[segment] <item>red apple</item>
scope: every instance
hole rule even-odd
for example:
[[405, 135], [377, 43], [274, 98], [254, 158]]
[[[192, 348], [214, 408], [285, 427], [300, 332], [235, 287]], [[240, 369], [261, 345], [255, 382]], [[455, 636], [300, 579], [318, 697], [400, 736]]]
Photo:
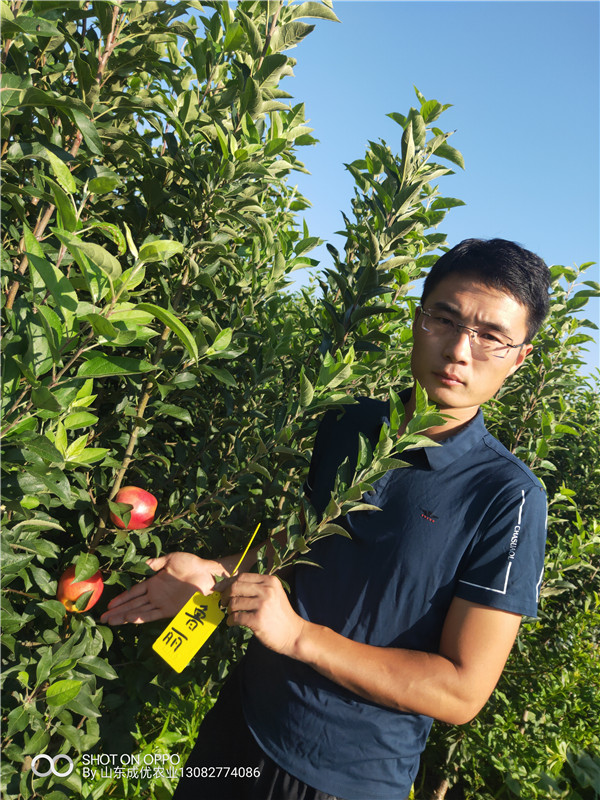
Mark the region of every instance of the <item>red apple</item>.
[[114, 498], [115, 502], [128, 504], [132, 506], [129, 522], [126, 526], [121, 518], [111, 511], [110, 516], [111, 520], [118, 528], [132, 530], [141, 529], [149, 527], [153, 522], [157, 506], [157, 499], [149, 492], [136, 486], [127, 486], [120, 489]]
[[[100, 570], [91, 577], [80, 581], [75, 581], [75, 566], [71, 565], [63, 574], [58, 583], [57, 598], [61, 601], [68, 611], [80, 613], [83, 611], [87, 611], [95, 605], [101, 596], [104, 586]], [[75, 604], [79, 597], [88, 592], [92, 593], [84, 609], [78, 609]]]

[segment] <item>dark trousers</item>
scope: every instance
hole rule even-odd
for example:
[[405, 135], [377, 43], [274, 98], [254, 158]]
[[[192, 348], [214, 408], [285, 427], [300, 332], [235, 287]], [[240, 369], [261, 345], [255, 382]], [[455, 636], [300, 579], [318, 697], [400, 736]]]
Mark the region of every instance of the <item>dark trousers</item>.
[[341, 800], [307, 785], [282, 769], [263, 752], [248, 729], [242, 712], [239, 681], [237, 670], [224, 686], [215, 705], [206, 715], [200, 727], [196, 743], [183, 770], [183, 774], [172, 800]]

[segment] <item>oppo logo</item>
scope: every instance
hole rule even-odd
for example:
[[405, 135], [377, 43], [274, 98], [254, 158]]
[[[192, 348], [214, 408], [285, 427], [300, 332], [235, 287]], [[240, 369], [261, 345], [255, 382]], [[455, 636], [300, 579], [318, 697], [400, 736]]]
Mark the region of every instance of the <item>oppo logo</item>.
[[[46, 754], [39, 754], [33, 757], [31, 764], [31, 769], [37, 777], [46, 777], [51, 774], [57, 777], [67, 777], [73, 772], [74, 766], [73, 760], [70, 756], [63, 754], [59, 754], [52, 758]], [[61, 758], [67, 763], [66, 769], [62, 772], [57, 769], [56, 764]], [[38, 763], [43, 760], [47, 761], [48, 768], [45, 772], [38, 769]]]

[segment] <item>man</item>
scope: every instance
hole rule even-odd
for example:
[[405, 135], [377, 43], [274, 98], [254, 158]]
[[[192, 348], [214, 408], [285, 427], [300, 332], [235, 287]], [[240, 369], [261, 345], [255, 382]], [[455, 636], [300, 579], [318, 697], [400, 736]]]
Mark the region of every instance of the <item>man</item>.
[[[403, 452], [410, 466], [385, 473], [366, 500], [381, 510], [350, 513], [343, 521], [352, 538], [332, 536], [317, 542], [310, 555], [321, 567], [296, 566], [289, 599], [278, 578], [249, 572], [257, 549], [245, 559], [241, 574], [218, 583], [230, 625], [245, 625], [255, 633], [240, 667], [205, 720], [188, 764], [207, 780], [183, 777], [174, 798], [195, 798], [271, 800], [402, 800], [408, 796], [433, 718], [454, 724], [466, 723], [480, 711], [498, 681], [524, 614], [535, 617], [543, 566], [546, 513], [545, 492], [532, 473], [485, 430], [480, 408], [523, 363], [548, 309], [549, 270], [540, 258], [510, 241], [465, 240], [440, 258], [429, 273], [413, 326], [412, 373], [447, 419], [426, 434], [441, 446]], [[194, 590], [211, 592], [215, 576], [226, 577], [237, 561], [235, 556], [211, 562], [177, 552], [148, 562], [158, 574], [113, 600], [103, 618], [109, 623], [142, 622], [175, 614]], [[345, 457], [356, 458], [359, 432], [375, 442], [388, 413], [388, 403], [365, 398], [342, 413], [330, 412], [319, 427], [306, 488], [318, 514], [326, 507], [338, 467]], [[211, 779], [210, 766], [255, 767], [252, 778]], [[416, 408], [414, 387], [402, 394], [406, 424]]]

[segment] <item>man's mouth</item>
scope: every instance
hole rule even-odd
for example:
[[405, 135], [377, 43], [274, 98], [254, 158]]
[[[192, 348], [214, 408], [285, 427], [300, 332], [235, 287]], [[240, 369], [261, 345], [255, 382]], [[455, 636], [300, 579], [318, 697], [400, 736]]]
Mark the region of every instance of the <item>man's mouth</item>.
[[436, 377], [443, 385], [450, 386], [456, 386], [463, 385], [464, 382], [456, 375], [450, 373], [440, 372], [435, 372], [433, 373]]

